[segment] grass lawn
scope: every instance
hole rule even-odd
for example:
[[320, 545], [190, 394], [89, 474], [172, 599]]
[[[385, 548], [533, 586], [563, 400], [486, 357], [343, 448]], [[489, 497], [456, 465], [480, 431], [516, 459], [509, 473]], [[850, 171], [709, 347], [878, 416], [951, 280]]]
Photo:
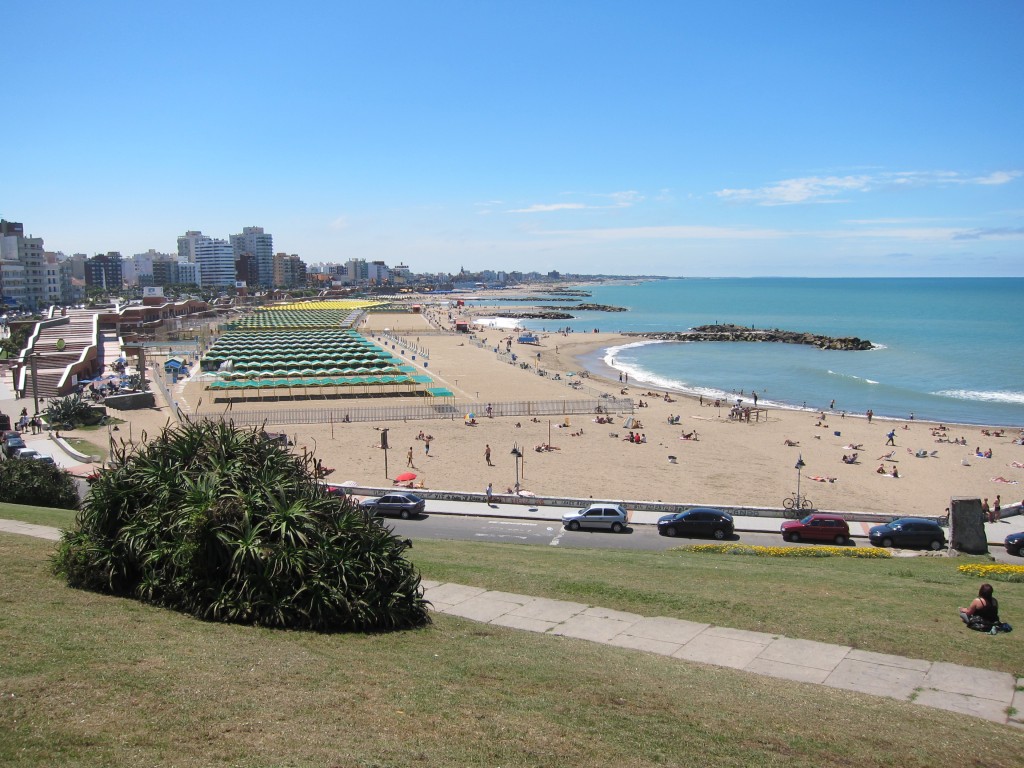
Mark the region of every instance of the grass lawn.
[[70, 528], [74, 524], [76, 512], [72, 510], [65, 510], [46, 507], [41, 507], [0, 502], [0, 519], [10, 519], [34, 524], [50, 526], [60, 528]]
[[[131, 601], [66, 588], [49, 570], [52, 542], [0, 533], [0, 647], [0, 764], [11, 766], [351, 766], [355, 767], [442, 766], [849, 766], [1020, 765], [1021, 734], [1004, 726], [911, 704], [670, 660], [629, 650], [493, 627], [442, 616], [428, 629], [381, 635], [320, 635], [205, 623]], [[519, 590], [533, 581], [519, 548], [489, 549], [478, 564], [467, 564], [462, 581], [476, 568], [479, 584], [491, 578], [481, 561], [510, 556], [503, 588]], [[446, 547], [415, 544], [425, 571], [440, 571]], [[609, 555], [590, 552], [560, 561], [566, 575]], [[601, 604], [609, 604], [611, 591], [600, 590]], [[447, 552], [468, 556], [476, 546]]]
[[[955, 610], [977, 596], [980, 580], [958, 573], [956, 566], [979, 558], [922, 557], [882, 559], [823, 558], [798, 559], [688, 553], [577, 549], [419, 540], [410, 554], [425, 578], [518, 593], [569, 600], [651, 616], [664, 616], [844, 645], [870, 651], [1000, 670], [1024, 677], [1024, 631], [993, 637], [966, 630]], [[1024, 583], [993, 582], [1002, 618], [1024, 629]]]
[[94, 442], [82, 438], [65, 435], [61, 436], [72, 448], [80, 453], [91, 456], [92, 455], [100, 456], [102, 460], [106, 460], [109, 450]]

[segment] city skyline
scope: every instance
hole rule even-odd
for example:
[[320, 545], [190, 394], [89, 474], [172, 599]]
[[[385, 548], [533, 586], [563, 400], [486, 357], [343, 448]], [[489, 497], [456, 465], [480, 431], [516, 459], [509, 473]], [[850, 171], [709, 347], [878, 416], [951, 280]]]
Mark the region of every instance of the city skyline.
[[0, 217], [20, 222], [52, 252], [174, 252], [178, 236], [193, 229], [221, 239], [255, 224], [274, 234], [274, 249], [297, 254], [308, 264], [364, 259], [407, 264], [416, 273], [492, 269], [547, 272], [703, 276], [1024, 276], [1024, 107], [1016, 97], [1024, 66], [1015, 50], [1024, 25], [1024, 5], [1007, 3], [763, 4], [587, 3], [304, 5], [288, 11], [262, 4], [185, 2], [169, 8], [114, 3], [23, 5], [6, 13], [9, 80], [25, 113], [0, 125], [6, 155]]

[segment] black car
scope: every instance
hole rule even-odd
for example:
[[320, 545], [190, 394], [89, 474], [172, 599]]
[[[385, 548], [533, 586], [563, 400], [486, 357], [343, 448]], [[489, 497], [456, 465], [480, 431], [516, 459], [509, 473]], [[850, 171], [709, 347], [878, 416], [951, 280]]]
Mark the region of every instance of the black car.
[[360, 504], [361, 508], [370, 513], [382, 515], [396, 515], [405, 520], [424, 512], [425, 502], [422, 498], [412, 493], [402, 492], [392, 492], [381, 497], [363, 500]]
[[946, 540], [943, 530], [935, 521], [917, 518], [901, 518], [884, 525], [875, 526], [870, 529], [869, 536], [871, 543], [875, 546], [909, 548], [927, 548], [937, 551], [946, 546]]
[[1024, 532], [1017, 532], [1007, 536], [1004, 542], [1004, 545], [1008, 553], [1022, 557], [1024, 557]]
[[659, 534], [672, 537], [679, 536], [710, 536], [720, 540], [733, 535], [734, 529], [734, 524], [732, 516], [719, 510], [711, 508], [694, 508], [684, 512], [662, 516], [657, 523]]

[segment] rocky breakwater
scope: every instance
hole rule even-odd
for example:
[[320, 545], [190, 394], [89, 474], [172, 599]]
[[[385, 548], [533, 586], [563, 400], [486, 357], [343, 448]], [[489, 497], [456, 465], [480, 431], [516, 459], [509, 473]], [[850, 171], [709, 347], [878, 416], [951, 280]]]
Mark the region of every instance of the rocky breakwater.
[[694, 341], [772, 342], [811, 345], [823, 349], [850, 351], [871, 349], [873, 345], [870, 341], [854, 337], [834, 337], [803, 332], [774, 329], [758, 329], [730, 324], [698, 326], [684, 332], [628, 332], [623, 335], [655, 340], [672, 341]]
[[488, 312], [487, 316], [516, 319], [564, 320], [575, 318], [571, 314], [558, 310], [546, 309], [538, 309], [518, 311], [501, 310]]

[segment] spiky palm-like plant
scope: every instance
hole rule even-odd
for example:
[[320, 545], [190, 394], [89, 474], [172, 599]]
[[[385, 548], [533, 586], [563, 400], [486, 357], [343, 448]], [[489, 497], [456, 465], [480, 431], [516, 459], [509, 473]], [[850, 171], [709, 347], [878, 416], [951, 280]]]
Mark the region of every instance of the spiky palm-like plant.
[[229, 423], [185, 421], [136, 448], [122, 442], [112, 447], [111, 465], [93, 484], [79, 514], [76, 529], [65, 533], [54, 566], [73, 586], [134, 598], [210, 620], [322, 631], [402, 629], [430, 622], [419, 576], [403, 554], [407, 546], [379, 521], [343, 498], [332, 497], [315, 481], [312, 455], [297, 456], [262, 438], [258, 429], [240, 429]]

